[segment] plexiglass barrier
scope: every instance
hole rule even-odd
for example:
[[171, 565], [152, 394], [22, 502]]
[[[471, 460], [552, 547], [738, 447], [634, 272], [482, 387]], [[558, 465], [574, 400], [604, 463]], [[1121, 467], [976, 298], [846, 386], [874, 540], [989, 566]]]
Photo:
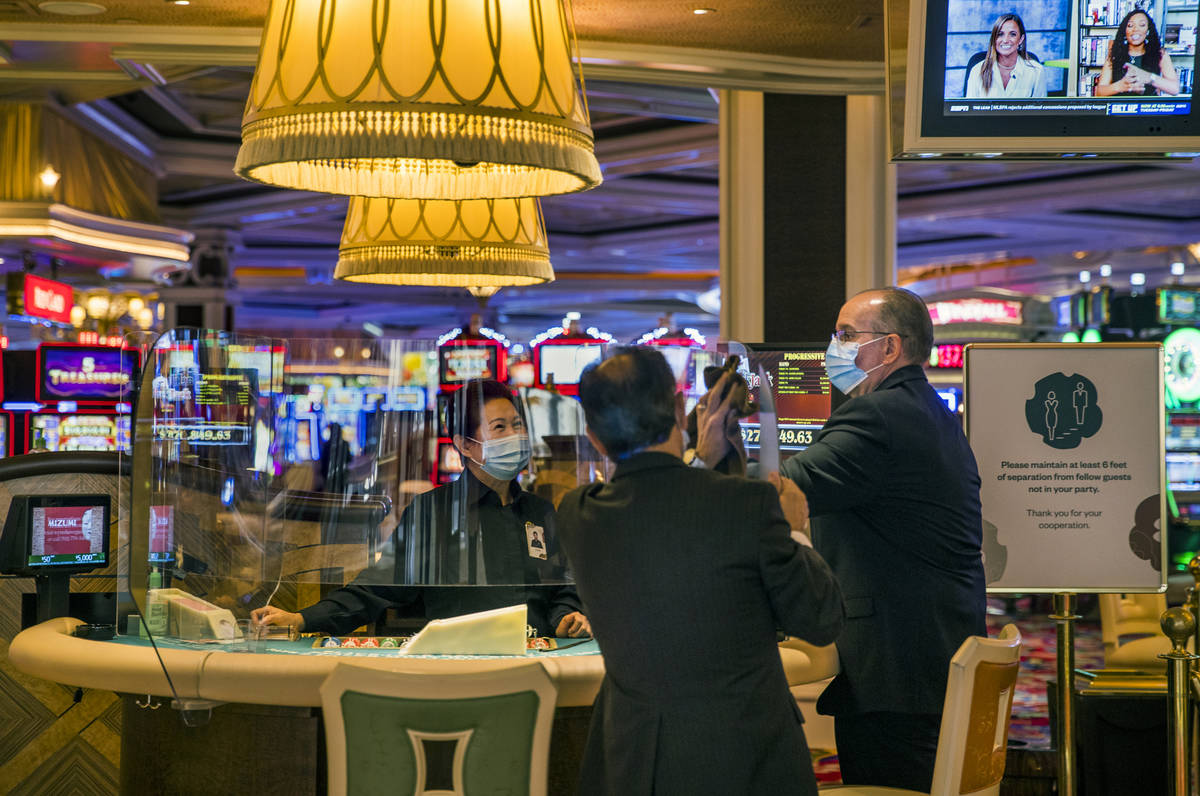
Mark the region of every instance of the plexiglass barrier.
[[150, 643], [225, 651], [266, 650], [245, 640], [246, 629], [265, 624], [276, 641], [303, 632], [342, 635], [364, 626], [376, 635], [406, 635], [430, 620], [526, 602], [533, 633], [553, 636], [563, 617], [581, 608], [556, 534], [554, 507], [569, 489], [604, 476], [608, 466], [587, 441], [579, 402], [552, 390], [518, 389], [490, 380], [490, 369], [445, 371], [439, 346], [432, 340], [282, 340], [196, 330], [174, 330], [142, 346], [144, 362], [135, 403], [128, 521], [122, 524], [122, 585], [117, 630]]

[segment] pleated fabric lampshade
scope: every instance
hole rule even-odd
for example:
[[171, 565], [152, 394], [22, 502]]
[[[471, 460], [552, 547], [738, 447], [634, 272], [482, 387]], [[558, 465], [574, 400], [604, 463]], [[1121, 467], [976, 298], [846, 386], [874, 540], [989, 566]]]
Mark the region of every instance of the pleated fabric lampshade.
[[536, 198], [450, 201], [444, 200], [406, 200], [351, 197], [334, 277], [355, 282], [403, 285], [484, 288], [534, 285], [554, 280], [541, 208]]
[[584, 190], [601, 183], [587, 108], [572, 63], [573, 27], [559, 0], [271, 0], [257, 65], [243, 120], [242, 143], [234, 170], [243, 178], [288, 188], [370, 197], [461, 199], [554, 195]]

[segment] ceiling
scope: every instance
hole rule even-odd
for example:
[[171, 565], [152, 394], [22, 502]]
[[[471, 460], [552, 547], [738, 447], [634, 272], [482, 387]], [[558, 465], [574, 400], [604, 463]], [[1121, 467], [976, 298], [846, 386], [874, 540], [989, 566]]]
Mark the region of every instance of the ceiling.
[[[585, 320], [626, 340], [655, 325], [660, 314], [675, 311], [677, 323], [716, 333], [716, 318], [696, 305], [698, 296], [716, 287], [718, 263], [718, 193], [717, 86], [761, 85], [808, 91], [878, 90], [882, 85], [882, 2], [753, 1], [574, 0], [597, 151], [606, 182], [594, 191], [543, 200], [557, 281], [545, 287], [503, 290], [488, 302], [488, 319], [514, 339], [526, 339], [575, 309]], [[0, 0], [0, 101], [49, 101], [156, 172], [163, 223], [193, 231], [230, 230], [237, 245], [235, 302], [239, 327], [279, 330], [358, 328], [369, 319], [393, 333], [434, 334], [463, 321], [478, 302], [463, 291], [380, 287], [335, 283], [331, 278], [346, 200], [328, 195], [280, 190], [241, 181], [231, 173], [266, 0], [194, 0], [186, 8], [157, 0], [94, 0], [106, 13], [72, 17], [46, 13], [32, 0]], [[1136, 269], [1165, 274], [1170, 260], [1197, 261], [1184, 247], [1200, 240], [1200, 174], [1190, 163], [1018, 163], [987, 161], [904, 163], [898, 168], [898, 275], [926, 292], [1002, 283], [1027, 291], [1059, 292], [1076, 283], [1078, 271], [1111, 261], [1115, 280]], [[83, 264], [69, 277], [84, 283], [102, 278]], [[641, 53], [639, 70], [617, 64], [629, 52]], [[684, 67], [658, 69], [655, 55]], [[697, 16], [691, 10], [702, 4], [717, 10]], [[19, 254], [0, 241], [0, 257]]]

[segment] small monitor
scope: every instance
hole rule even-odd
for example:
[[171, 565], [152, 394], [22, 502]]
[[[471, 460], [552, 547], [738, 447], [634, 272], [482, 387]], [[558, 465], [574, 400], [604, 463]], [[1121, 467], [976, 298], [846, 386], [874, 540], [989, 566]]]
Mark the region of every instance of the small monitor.
[[0, 541], [0, 573], [27, 576], [82, 573], [105, 567], [108, 563], [109, 537], [110, 495], [27, 496], [13, 496]]
[[577, 393], [579, 382], [586, 367], [602, 358], [603, 341], [591, 338], [581, 339], [552, 338], [538, 345], [534, 350], [534, 359], [537, 371], [537, 388], [548, 388], [551, 384], [564, 394], [570, 395]]

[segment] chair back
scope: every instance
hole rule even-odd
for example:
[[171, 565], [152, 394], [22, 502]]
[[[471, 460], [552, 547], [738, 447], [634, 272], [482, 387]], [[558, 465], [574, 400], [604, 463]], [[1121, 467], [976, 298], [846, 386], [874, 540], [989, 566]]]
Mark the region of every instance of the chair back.
[[1020, 656], [1021, 634], [1013, 624], [1004, 627], [997, 638], [970, 637], [964, 642], [951, 660], [936, 757], [932, 791], [933, 796], [995, 796], [998, 792], [1005, 768], [1008, 732]]
[[328, 757], [328, 791], [331, 796], [423, 793], [456, 796], [476, 793], [545, 796], [547, 785], [548, 750], [557, 689], [541, 665], [535, 662], [506, 668], [459, 674], [435, 674], [380, 670], [340, 663], [320, 686]]
[[1150, 636], [1161, 635], [1160, 616], [1167, 608], [1166, 596], [1162, 593], [1147, 593], [1143, 594], [1099, 594], [1099, 602], [1101, 621], [1101, 637], [1106, 657], [1117, 649], [1131, 636]]

